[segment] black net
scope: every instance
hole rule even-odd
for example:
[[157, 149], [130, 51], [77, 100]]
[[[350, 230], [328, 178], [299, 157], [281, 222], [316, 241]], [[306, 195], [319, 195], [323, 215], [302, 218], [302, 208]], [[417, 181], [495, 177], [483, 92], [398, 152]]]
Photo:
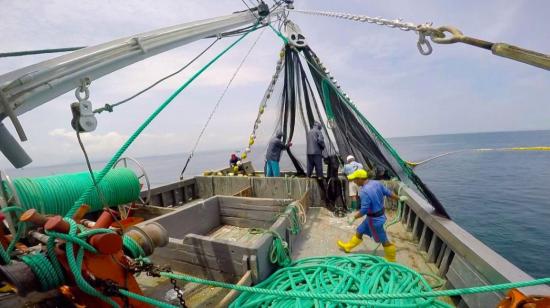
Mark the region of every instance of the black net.
[[[322, 129], [327, 145], [323, 154], [328, 165], [328, 184], [323, 186], [327, 194], [332, 190], [340, 190], [341, 182], [332, 189], [330, 185], [338, 181], [337, 172], [338, 166], [342, 164], [346, 155], [353, 155], [357, 161], [366, 166], [375, 179], [384, 179], [397, 178], [422, 193], [432, 205], [439, 215], [450, 217], [435, 196], [389, 144], [339, 89], [322, 67], [318, 58], [312, 50], [308, 47], [298, 50], [288, 44], [285, 49], [283, 81], [283, 86], [275, 130], [283, 132], [283, 141], [287, 143], [291, 142], [295, 136], [297, 127], [302, 127], [306, 131], [313, 127], [313, 123], [317, 121], [323, 125]], [[298, 176], [305, 175], [303, 165], [290, 149], [288, 153]], [[301, 52], [307, 63], [306, 70], [301, 60]]]

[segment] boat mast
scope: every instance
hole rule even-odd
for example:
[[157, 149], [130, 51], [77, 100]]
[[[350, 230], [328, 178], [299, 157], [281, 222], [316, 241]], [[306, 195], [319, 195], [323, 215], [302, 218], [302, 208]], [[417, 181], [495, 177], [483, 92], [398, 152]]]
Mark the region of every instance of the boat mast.
[[27, 140], [24, 130], [17, 117], [63, 94], [80, 87], [85, 81], [87, 83], [137, 62], [161, 53], [207, 37], [216, 36], [223, 32], [258, 22], [260, 18], [264, 20], [283, 12], [285, 7], [278, 7], [263, 18], [259, 17], [258, 11], [249, 10], [228, 15], [168, 27], [115, 40], [95, 46], [85, 48], [48, 60], [16, 70], [0, 76], [0, 150], [10, 161], [16, 167], [22, 167], [32, 161], [3, 124], [2, 120], [9, 117], [13, 124], [21, 141]]

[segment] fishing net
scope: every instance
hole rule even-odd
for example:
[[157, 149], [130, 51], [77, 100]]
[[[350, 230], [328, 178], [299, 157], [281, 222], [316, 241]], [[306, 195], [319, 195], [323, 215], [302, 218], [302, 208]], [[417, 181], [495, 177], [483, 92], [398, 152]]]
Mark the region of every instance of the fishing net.
[[[316, 54], [308, 46], [299, 50], [287, 44], [285, 49], [284, 62], [284, 71], [279, 78], [284, 78], [275, 131], [283, 131], [283, 143], [293, 142], [297, 127], [302, 127], [306, 131], [313, 127], [313, 123], [317, 121], [322, 124], [322, 131], [327, 145], [323, 154], [325, 161], [342, 165], [346, 156], [352, 155], [369, 170], [375, 179], [384, 179], [397, 178], [412, 187], [425, 196], [439, 215], [450, 217], [436, 197], [392, 147], [339, 88], [323, 67]], [[304, 175], [303, 165], [290, 149], [288, 153], [298, 175]], [[307, 65], [303, 65], [302, 58]]]

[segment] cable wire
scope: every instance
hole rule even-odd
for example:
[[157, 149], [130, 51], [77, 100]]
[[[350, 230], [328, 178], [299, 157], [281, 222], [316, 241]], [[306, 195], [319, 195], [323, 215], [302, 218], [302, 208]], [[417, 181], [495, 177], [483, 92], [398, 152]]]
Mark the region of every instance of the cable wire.
[[217, 37], [214, 41], [201, 52], [194, 58], [192, 60], [176, 71], [158, 80], [149, 86], [133, 95], [125, 99], [113, 104], [105, 104], [105, 106], [97, 109], [92, 112], [96, 113], [100, 113], [104, 111], [112, 112], [113, 108], [123, 104], [133, 99], [147, 91], [151, 89], [160, 83], [178, 74], [187, 68], [211, 48], [214, 44], [220, 40], [220, 37]]
[[109, 206], [105, 199], [105, 198], [97, 182], [91, 165], [90, 160], [84, 145], [81, 139], [80, 133], [77, 129], [76, 133], [78, 141], [85, 158], [86, 164], [92, 180], [92, 182], [97, 192], [100, 201], [102, 205], [103, 209], [107, 210], [117, 225], [124, 231], [124, 226], [120, 223], [118, 218], [109, 208]]
[[240, 63], [233, 74], [225, 88], [220, 96], [217, 101], [206, 122], [197, 138], [188, 158], [180, 174], [180, 180], [183, 179], [183, 176], [186, 169], [195, 152], [202, 137], [219, 106], [229, 89], [232, 83], [242, 67], [248, 57], [251, 53], [254, 48], [265, 31], [265, 27], [257, 37]]
[[86, 48], [86, 46], [81, 46], [77, 47], [68, 47], [64, 48], [46, 49], [33, 50], [21, 51], [2, 53], [0, 53], [0, 58], [9, 57], [15, 57], [20, 56], [33, 55], [51, 53], [55, 53], [68, 52]]

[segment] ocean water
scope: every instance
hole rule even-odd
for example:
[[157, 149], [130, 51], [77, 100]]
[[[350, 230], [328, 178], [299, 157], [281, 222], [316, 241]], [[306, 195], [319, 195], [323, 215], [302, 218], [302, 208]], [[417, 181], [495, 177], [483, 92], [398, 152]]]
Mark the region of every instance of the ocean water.
[[[438, 197], [452, 217], [456, 222], [483, 242], [534, 277], [550, 277], [550, 263], [548, 259], [550, 247], [550, 152], [512, 151], [463, 151], [434, 160], [415, 169], [417, 173]], [[390, 143], [395, 147], [403, 158], [410, 161], [420, 161], [441, 153], [460, 150], [484, 148], [497, 148], [550, 145], [550, 131], [530, 131], [526, 132], [508, 132], [465, 134], [394, 138], [390, 139]], [[151, 180], [152, 186], [157, 186], [178, 180], [180, 171], [187, 158], [186, 153], [162, 156], [139, 158]], [[201, 173], [205, 170], [226, 167], [231, 150], [219, 151], [196, 153], [184, 174], [188, 177]], [[20, 170], [7, 170], [13, 176], [42, 176], [66, 172], [73, 172], [85, 170], [85, 165], [81, 163], [56, 166], [25, 168]], [[257, 145], [253, 150], [251, 159], [257, 169], [263, 168], [263, 154], [265, 146]], [[304, 147], [297, 145], [293, 147], [294, 154], [303, 160]], [[288, 159], [281, 161], [282, 169], [292, 169]], [[106, 162], [93, 162], [94, 169], [100, 169]]]

